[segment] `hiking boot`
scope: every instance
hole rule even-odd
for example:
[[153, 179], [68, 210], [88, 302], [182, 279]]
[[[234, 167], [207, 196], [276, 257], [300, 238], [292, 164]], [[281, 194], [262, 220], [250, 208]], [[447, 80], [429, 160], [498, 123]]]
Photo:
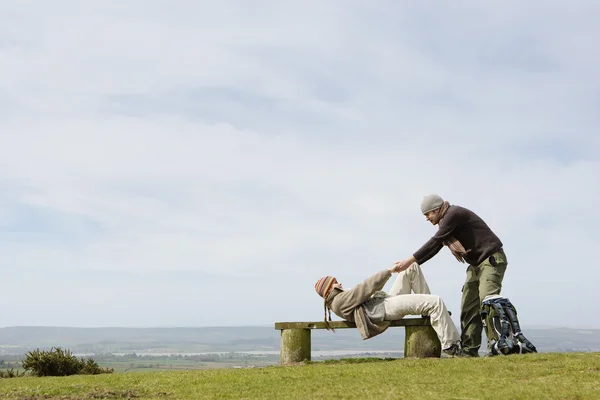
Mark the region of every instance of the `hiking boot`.
[[465, 356], [458, 344], [455, 344], [446, 349], [443, 349], [441, 353], [441, 358], [460, 358], [465, 357]]

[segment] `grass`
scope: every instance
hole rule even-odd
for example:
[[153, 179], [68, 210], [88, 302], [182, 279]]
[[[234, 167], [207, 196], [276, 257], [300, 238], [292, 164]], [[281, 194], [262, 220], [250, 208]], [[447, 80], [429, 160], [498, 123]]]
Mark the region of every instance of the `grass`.
[[[236, 355], [230, 354], [219, 356], [212, 356], [206, 357], [200, 356], [178, 355], [163, 356], [145, 355], [141, 356], [125, 355], [111, 355], [104, 354], [92, 356], [101, 368], [105, 368], [114, 369], [115, 373], [131, 373], [157, 371], [167, 371], [187, 369], [191, 370], [242, 367], [261, 367], [271, 365], [275, 365], [279, 363], [279, 356], [269, 355], [270, 356], [254, 355]], [[23, 372], [22, 363], [24, 356], [4, 359], [0, 355], [0, 378], [2, 371], [12, 370]]]
[[236, 399], [393, 399], [401, 398], [420, 399], [600, 399], [600, 353], [541, 353], [503, 357], [471, 359], [427, 359], [423, 360], [393, 359], [354, 359], [311, 363], [290, 367], [269, 367], [249, 369], [227, 369], [157, 372], [141, 372], [133, 374], [116, 374], [92, 376], [75, 376], [59, 378], [13, 378], [0, 380], [0, 399], [38, 400], [43, 399]]
[[116, 373], [131, 373], [155, 371], [189, 370], [194, 369], [232, 368], [234, 366], [243, 366], [246, 364], [242, 361], [238, 362], [204, 362], [176, 360], [157, 362], [141, 360], [142, 361], [130, 362], [99, 362], [98, 364], [103, 368], [113, 368]]

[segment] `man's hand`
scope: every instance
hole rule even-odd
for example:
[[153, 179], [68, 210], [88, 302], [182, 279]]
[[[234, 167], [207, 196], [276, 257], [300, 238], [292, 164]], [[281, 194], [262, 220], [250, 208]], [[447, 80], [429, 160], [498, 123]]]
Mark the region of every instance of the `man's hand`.
[[399, 261], [394, 264], [393, 271], [398, 273], [403, 271], [409, 268], [416, 260], [413, 255], [410, 257], [404, 260]]

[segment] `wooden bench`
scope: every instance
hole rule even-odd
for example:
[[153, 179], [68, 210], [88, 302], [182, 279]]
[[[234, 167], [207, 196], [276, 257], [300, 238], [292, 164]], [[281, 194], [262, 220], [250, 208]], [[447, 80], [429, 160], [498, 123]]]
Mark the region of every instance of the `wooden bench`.
[[[326, 329], [323, 321], [316, 322], [275, 322], [275, 329], [281, 331], [280, 354], [280, 365], [289, 365], [307, 360], [311, 360], [311, 330], [318, 329]], [[440, 357], [441, 351], [441, 345], [436, 333], [433, 329], [428, 318], [407, 318], [395, 321], [392, 321], [390, 327], [405, 327], [404, 358], [417, 358]], [[328, 324], [335, 329], [341, 329], [356, 328], [355, 322], [347, 321], [332, 321]]]

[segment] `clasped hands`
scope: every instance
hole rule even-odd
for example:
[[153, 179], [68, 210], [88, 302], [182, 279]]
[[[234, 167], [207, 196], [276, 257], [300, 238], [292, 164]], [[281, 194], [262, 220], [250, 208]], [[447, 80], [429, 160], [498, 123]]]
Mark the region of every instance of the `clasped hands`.
[[394, 273], [398, 273], [403, 271], [409, 268], [416, 261], [414, 257], [415, 256], [412, 256], [408, 258], [400, 261], [397, 261], [391, 269], [390, 267], [390, 272]]

